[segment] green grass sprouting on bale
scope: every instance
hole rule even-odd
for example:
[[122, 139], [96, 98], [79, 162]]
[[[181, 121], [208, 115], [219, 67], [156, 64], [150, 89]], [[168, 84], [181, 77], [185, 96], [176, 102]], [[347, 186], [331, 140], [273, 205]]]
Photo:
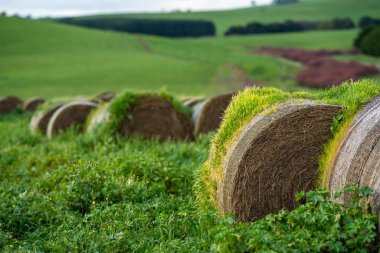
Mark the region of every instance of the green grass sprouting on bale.
[[69, 103], [74, 101], [85, 100], [90, 100], [91, 98], [87, 96], [73, 96], [71, 97], [57, 97], [50, 99], [49, 99], [44, 103], [38, 106], [37, 110], [34, 112], [37, 113], [40, 111], [43, 111], [51, 108], [58, 105], [63, 104]]
[[293, 99], [312, 99], [322, 103], [342, 105], [343, 109], [342, 114], [334, 118], [332, 129], [333, 139], [327, 144], [320, 163], [320, 183], [322, 186], [322, 178], [329, 174], [330, 170], [328, 165], [334, 155], [332, 150], [335, 150], [339, 138], [357, 111], [367, 102], [376, 95], [380, 93], [380, 84], [371, 80], [364, 80], [356, 82], [346, 82], [339, 86], [326, 90], [314, 93], [303, 92], [287, 93], [274, 88], [248, 88], [236, 95], [227, 109], [225, 113], [224, 119], [219, 130], [213, 138], [209, 158], [199, 171], [197, 181], [195, 186], [197, 197], [204, 207], [212, 206], [218, 208], [217, 198], [217, 183], [221, 181], [223, 169], [223, 161], [228, 149], [239, 135], [245, 125], [256, 115], [262, 112], [272, 106], [274, 112], [277, 109], [276, 104], [284, 103]]
[[[104, 124], [101, 123], [97, 128], [98, 128], [95, 132], [105, 134], [107, 133], [112, 135], [116, 134], [118, 128], [125, 117], [132, 117], [131, 112], [133, 105], [137, 103], [141, 99], [148, 96], [155, 97], [161, 97], [170, 102], [174, 109], [187, 115], [191, 117], [192, 112], [191, 108], [187, 107], [180, 101], [177, 98], [166, 92], [162, 91], [158, 93], [152, 92], [134, 92], [126, 91], [118, 95], [115, 99], [111, 101], [109, 105], [105, 105], [110, 115], [109, 121]], [[96, 116], [96, 112], [97, 113], [104, 109], [104, 107], [102, 107], [89, 116], [87, 126], [92, 117]]]
[[137, 139], [124, 140], [105, 136], [99, 139], [90, 134], [78, 135], [74, 132], [65, 132], [50, 140], [30, 134], [27, 127], [30, 114], [16, 113], [0, 117], [0, 218], [0, 249], [6, 252], [191, 252], [241, 252], [245, 251], [266, 252], [271, 250], [288, 252], [292, 250], [340, 252], [352, 252], [359, 249], [370, 249], [375, 243], [377, 217], [367, 212], [365, 206], [358, 206], [361, 195], [364, 202], [369, 193], [369, 189], [350, 189], [358, 196], [352, 206], [345, 207], [329, 201], [326, 190], [306, 193], [306, 204], [291, 212], [283, 211], [252, 224], [237, 223], [232, 217], [226, 217], [199, 208], [192, 189], [196, 175], [195, 171], [207, 158], [210, 138], [206, 136], [193, 143], [144, 141]]

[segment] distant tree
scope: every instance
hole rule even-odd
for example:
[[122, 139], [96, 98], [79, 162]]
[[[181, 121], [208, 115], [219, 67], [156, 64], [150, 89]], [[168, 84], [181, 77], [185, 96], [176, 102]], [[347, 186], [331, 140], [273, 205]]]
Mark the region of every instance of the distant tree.
[[279, 5], [280, 4], [284, 4], [295, 3], [299, 1], [300, 0], [273, 0], [273, 4]]
[[4, 11], [3, 10], [0, 14], [0, 16], [7, 16], [7, 13]]
[[380, 19], [370, 17], [366, 16], [365, 16], [361, 18], [359, 22], [359, 26], [362, 28], [364, 28], [368, 26], [376, 25], [380, 25]]
[[358, 35], [363, 37], [355, 41], [361, 51], [366, 54], [379, 57], [380, 55], [380, 42], [379, 44], [380, 38], [380, 26], [373, 26], [371, 27], [367, 27], [363, 29], [364, 33], [364, 37], [363, 34]]
[[106, 30], [110, 30], [141, 34], [146, 34], [176, 38], [179, 37], [191, 37], [214, 36], [216, 33], [216, 29], [214, 23], [210, 21], [198, 20], [175, 20], [153, 19], [139, 19], [117, 18], [105, 18], [83, 19], [67, 18], [57, 19], [58, 22], [91, 28]]
[[251, 1], [251, 6], [255, 7], [257, 5], [256, 2], [257, 1]]

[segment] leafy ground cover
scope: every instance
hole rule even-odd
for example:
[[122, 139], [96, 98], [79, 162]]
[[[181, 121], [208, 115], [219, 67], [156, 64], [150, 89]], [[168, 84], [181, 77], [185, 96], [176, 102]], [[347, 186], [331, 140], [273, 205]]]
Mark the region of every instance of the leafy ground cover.
[[136, 139], [126, 140], [104, 136], [100, 138], [92, 135], [76, 135], [72, 130], [52, 140], [30, 135], [28, 128], [29, 114], [15, 113], [0, 118], [0, 240], [0, 249], [4, 252], [18, 251], [23, 252], [207, 252], [238, 252], [253, 251], [262, 252], [275, 251], [290, 252], [293, 248], [307, 253], [325, 249], [331, 252], [349, 252], [360, 249], [364, 252], [375, 247], [377, 217], [367, 213], [367, 206], [359, 206], [361, 197], [366, 198], [371, 192], [367, 189], [349, 189], [357, 195], [353, 204], [347, 207], [329, 201], [327, 192], [322, 190], [311, 193], [301, 193], [298, 197], [307, 204], [292, 212], [284, 211], [253, 224], [236, 223], [233, 217], [219, 215], [213, 208], [202, 208], [194, 197], [193, 188], [197, 170], [206, 159], [208, 154], [210, 136], [204, 136], [192, 143], [183, 143], [144, 141]]

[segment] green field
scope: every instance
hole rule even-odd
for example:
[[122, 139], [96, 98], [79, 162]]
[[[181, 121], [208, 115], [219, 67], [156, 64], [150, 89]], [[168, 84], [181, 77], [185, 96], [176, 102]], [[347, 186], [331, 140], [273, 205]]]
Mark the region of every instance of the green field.
[[363, 16], [380, 17], [380, 2], [376, 0], [364, 0], [360, 1], [354, 0], [305, 0], [295, 4], [275, 6], [260, 6], [252, 8], [248, 8], [233, 10], [220, 11], [180, 13], [134, 14], [123, 14], [103, 15], [83, 17], [81, 18], [106, 17], [126, 17], [149, 18], [180, 19], [197, 19], [212, 20], [216, 24], [217, 30], [219, 35], [223, 34], [231, 25], [242, 25], [252, 21], [265, 22], [283, 21], [288, 19], [297, 20], [318, 20], [331, 19], [339, 17], [351, 17], [354, 21], [358, 21]]
[[[19, 111], [0, 116], [0, 252], [253, 252], [377, 252], [379, 247], [376, 243], [378, 217], [370, 213], [360, 197], [367, 198], [371, 191], [367, 188], [349, 188], [355, 201], [346, 207], [330, 200], [329, 193], [324, 189], [296, 195], [304, 204], [291, 212], [284, 210], [253, 223], [240, 223], [232, 216], [222, 214], [209, 205], [202, 204], [197, 188], [202, 174], [201, 169], [208, 157], [213, 134], [197, 136], [194, 142], [162, 142], [116, 136], [109, 132], [78, 134], [72, 129], [51, 139], [30, 133], [29, 123], [33, 113]], [[257, 54], [256, 49], [262, 46], [296, 47], [312, 49], [350, 49], [359, 30], [323, 31], [254, 36], [183, 39], [178, 40], [87, 29], [55, 23], [53, 21], [0, 17], [0, 96], [15, 95], [25, 99], [33, 96], [56, 97], [94, 94], [105, 91], [117, 91], [164, 90], [177, 96], [208, 96], [244, 88], [250, 79], [256, 84], [272, 86], [288, 91], [301, 90], [293, 78], [302, 65], [291, 61]], [[364, 15], [379, 16], [380, 4], [379, 0], [364, 0], [359, 3], [355, 0], [308, 0], [295, 5], [264, 7], [218, 12], [135, 15], [125, 15], [143, 17], [212, 19], [217, 23], [219, 34], [229, 26], [255, 20], [266, 22], [281, 20], [291, 17], [295, 19], [318, 19], [349, 16], [356, 20]], [[229, 122], [234, 126], [219, 132], [229, 137], [250, 113], [256, 102], [236, 110], [236, 120], [230, 116]], [[359, 54], [335, 57], [341, 61], [355, 60], [380, 66], [380, 59]], [[343, 104], [350, 103], [347, 108], [361, 105], [367, 100], [347, 95]], [[275, 101], [262, 96], [262, 106]], [[343, 120], [339, 116], [334, 121], [335, 127]], [[256, 92], [247, 88], [245, 95]], [[318, 92], [309, 96], [318, 99]], [[368, 94], [368, 90], [358, 95]]]
[[[375, 244], [377, 217], [364, 211], [357, 201], [347, 207], [329, 201], [327, 191], [317, 191], [306, 194], [307, 203], [292, 212], [284, 210], [255, 223], [237, 223], [233, 217], [219, 214], [212, 208], [201, 207], [195, 197], [193, 188], [198, 169], [208, 156], [210, 135], [201, 137], [193, 142], [163, 142], [117, 138], [107, 134], [100, 136], [89, 134], [78, 134], [72, 131], [62, 134], [51, 140], [39, 135], [31, 135], [28, 126], [31, 114], [19, 112], [0, 117], [0, 252], [227, 252], [289, 252], [293, 249], [303, 249], [307, 252], [317, 252], [321, 249], [330, 252], [350, 252]], [[361, 189], [357, 194], [369, 194], [368, 189]]]
[[[294, 83], [294, 76], [300, 65], [277, 58], [255, 54], [255, 48], [263, 45], [314, 48], [337, 48], [346, 49], [350, 48], [358, 30], [338, 31], [323, 31], [269, 35], [234, 37], [229, 38], [221, 37], [213, 38], [176, 40], [147, 36], [132, 35], [121, 33], [99, 31], [68, 26], [49, 22], [0, 17], [0, 43], [2, 47], [0, 54], [0, 94], [8, 95], [13, 94], [25, 98], [32, 96], [52, 97], [66, 95], [90, 95], [107, 90], [120, 91], [127, 89], [136, 90], [159, 90], [164, 89], [171, 93], [186, 96], [200, 95], [205, 96], [240, 89], [251, 79], [256, 84], [275, 86], [287, 90], [301, 89]], [[379, 59], [369, 57], [356, 56], [365, 62], [380, 63]]]

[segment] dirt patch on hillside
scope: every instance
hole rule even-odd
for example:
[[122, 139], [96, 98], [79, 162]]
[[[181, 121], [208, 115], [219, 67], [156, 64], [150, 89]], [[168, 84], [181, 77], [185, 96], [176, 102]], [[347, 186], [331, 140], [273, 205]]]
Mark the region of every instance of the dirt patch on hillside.
[[362, 64], [354, 61], [346, 62], [338, 61], [328, 57], [334, 55], [357, 54], [358, 50], [311, 50], [291, 48], [263, 47], [257, 50], [258, 53], [281, 57], [284, 58], [302, 63], [306, 67], [296, 76], [296, 81], [301, 85], [313, 88], [324, 88], [336, 85], [348, 80], [357, 80], [363, 77], [380, 73], [380, 69], [374, 66]]
[[148, 43], [143, 36], [138, 36], [137, 39], [140, 45], [144, 51], [149, 52], [153, 52], [153, 50], [149, 44]]

